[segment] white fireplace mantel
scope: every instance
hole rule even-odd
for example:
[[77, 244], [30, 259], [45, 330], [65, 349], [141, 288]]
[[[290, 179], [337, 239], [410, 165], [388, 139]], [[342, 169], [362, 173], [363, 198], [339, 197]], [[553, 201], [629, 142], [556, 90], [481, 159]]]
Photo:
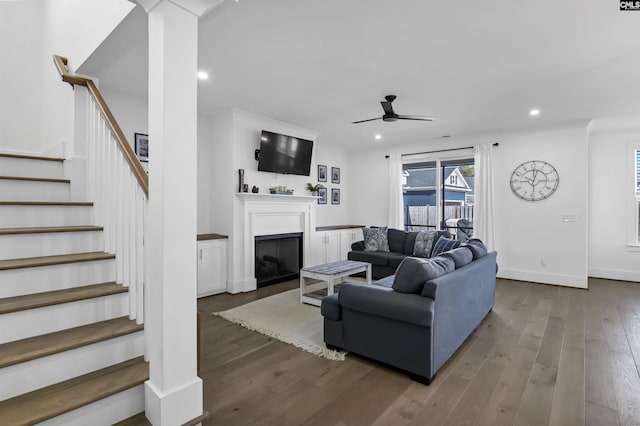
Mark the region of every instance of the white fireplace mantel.
[[259, 236], [302, 232], [303, 256], [303, 264], [306, 265], [311, 253], [311, 239], [312, 233], [315, 229], [315, 206], [318, 197], [307, 196], [270, 194], [238, 193], [236, 195], [239, 202], [238, 211], [242, 218], [242, 226], [237, 228], [236, 249], [237, 258], [242, 260], [242, 264], [238, 271], [241, 275], [240, 279], [235, 279], [228, 291], [232, 293], [245, 292], [256, 290], [257, 286], [255, 275], [255, 237]]

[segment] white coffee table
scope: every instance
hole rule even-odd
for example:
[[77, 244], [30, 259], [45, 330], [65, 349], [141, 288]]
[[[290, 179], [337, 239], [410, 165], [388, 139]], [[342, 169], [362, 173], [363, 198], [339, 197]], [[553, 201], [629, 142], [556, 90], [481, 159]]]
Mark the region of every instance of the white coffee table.
[[[317, 306], [321, 306], [321, 300], [323, 296], [334, 294], [334, 286], [341, 283], [345, 282], [345, 278], [353, 274], [361, 272], [365, 272], [366, 276], [366, 284], [371, 284], [371, 277], [372, 271], [370, 263], [357, 261], [345, 260], [303, 268], [300, 272], [300, 297], [301, 303], [305, 303]], [[319, 280], [327, 284], [326, 294], [318, 296], [316, 291], [308, 293], [308, 286], [307, 279], [312, 279]], [[310, 296], [313, 293], [316, 297]]]

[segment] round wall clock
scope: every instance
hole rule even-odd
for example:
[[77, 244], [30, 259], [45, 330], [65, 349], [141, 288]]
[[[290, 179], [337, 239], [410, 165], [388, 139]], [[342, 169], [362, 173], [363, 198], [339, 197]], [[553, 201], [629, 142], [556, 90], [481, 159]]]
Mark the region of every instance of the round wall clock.
[[559, 184], [559, 175], [555, 168], [550, 164], [544, 161], [539, 161], [533, 160], [522, 163], [512, 173], [510, 181], [511, 188], [515, 195], [524, 200], [531, 201], [539, 201], [550, 197], [556, 190]]

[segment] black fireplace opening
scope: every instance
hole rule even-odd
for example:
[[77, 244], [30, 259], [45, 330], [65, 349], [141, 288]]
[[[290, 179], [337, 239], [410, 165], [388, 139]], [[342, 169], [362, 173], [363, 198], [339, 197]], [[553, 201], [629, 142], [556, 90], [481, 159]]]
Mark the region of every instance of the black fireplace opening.
[[255, 237], [255, 274], [258, 288], [298, 278], [303, 259], [302, 233], [289, 233]]

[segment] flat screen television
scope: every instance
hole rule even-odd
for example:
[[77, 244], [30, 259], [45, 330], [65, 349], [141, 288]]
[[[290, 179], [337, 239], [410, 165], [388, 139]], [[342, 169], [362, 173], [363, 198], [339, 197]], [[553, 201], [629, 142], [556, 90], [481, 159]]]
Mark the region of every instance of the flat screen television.
[[313, 141], [280, 134], [263, 130], [261, 135], [261, 139], [258, 166], [258, 171], [274, 172], [284, 174], [289, 174], [309, 176], [310, 174], [311, 161], [313, 146]]

